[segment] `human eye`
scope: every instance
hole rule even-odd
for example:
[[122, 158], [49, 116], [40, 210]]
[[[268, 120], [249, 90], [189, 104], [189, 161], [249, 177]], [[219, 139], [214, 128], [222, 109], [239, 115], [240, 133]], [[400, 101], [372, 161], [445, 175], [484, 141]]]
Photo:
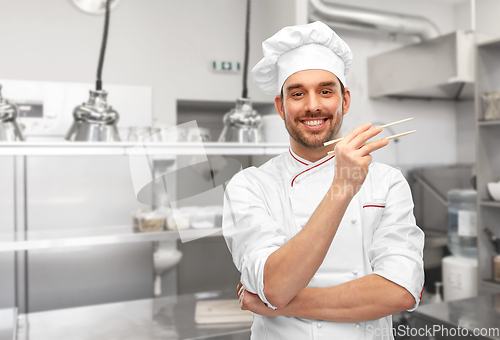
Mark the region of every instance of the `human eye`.
[[300, 97], [304, 95], [304, 93], [300, 92], [295, 92], [290, 96], [295, 97]]
[[320, 91], [321, 94], [326, 95], [333, 93], [331, 92], [333, 91], [328, 89], [324, 89]]

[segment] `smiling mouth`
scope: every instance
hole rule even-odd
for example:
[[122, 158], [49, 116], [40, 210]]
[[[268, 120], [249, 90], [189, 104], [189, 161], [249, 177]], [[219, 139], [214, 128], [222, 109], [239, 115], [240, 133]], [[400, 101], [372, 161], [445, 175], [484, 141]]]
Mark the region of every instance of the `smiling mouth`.
[[301, 123], [305, 125], [307, 128], [312, 129], [317, 129], [322, 128], [327, 120], [327, 118], [317, 118], [313, 119], [301, 120]]

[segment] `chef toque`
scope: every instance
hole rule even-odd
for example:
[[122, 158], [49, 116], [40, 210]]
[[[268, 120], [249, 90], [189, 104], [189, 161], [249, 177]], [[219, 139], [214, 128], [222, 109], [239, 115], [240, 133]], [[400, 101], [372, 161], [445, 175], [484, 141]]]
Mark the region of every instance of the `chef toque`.
[[262, 91], [266, 94], [275, 95], [280, 94], [283, 85], [287, 78], [298, 71], [313, 69], [320, 69], [329, 71], [338, 77], [342, 84], [346, 86], [345, 77], [350, 67], [352, 60], [352, 53], [349, 47], [332, 29], [322, 22], [318, 21], [310, 24], [285, 27], [262, 43], [264, 58], [259, 61], [251, 71], [252, 77]]

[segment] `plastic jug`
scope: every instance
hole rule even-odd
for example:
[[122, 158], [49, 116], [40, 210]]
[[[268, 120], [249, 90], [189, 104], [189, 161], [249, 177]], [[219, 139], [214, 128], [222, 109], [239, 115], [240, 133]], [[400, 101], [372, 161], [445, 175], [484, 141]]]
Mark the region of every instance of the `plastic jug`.
[[448, 209], [449, 217], [448, 240], [448, 247], [451, 253], [456, 256], [477, 259], [477, 225], [476, 200], [477, 194], [475, 190], [469, 189], [455, 189], [448, 192]]

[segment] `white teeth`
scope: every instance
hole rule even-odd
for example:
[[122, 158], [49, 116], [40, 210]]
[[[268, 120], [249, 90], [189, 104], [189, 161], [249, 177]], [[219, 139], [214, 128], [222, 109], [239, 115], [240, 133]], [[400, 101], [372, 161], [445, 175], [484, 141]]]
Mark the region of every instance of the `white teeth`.
[[320, 125], [325, 121], [323, 120], [314, 120], [310, 121], [304, 121], [303, 123], [310, 126], [315, 126]]

